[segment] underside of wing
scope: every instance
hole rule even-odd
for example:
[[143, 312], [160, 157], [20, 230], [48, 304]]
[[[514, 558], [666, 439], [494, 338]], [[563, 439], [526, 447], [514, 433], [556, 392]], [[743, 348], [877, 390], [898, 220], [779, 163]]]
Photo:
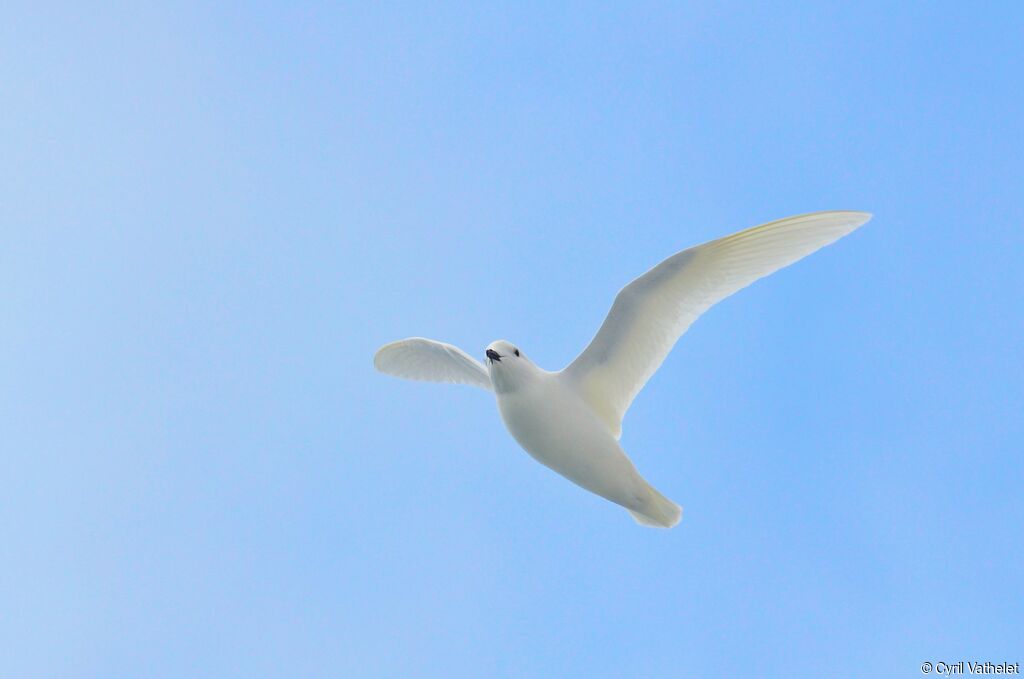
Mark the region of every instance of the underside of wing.
[[679, 338], [700, 315], [711, 306], [753, 282], [810, 254], [849, 233], [868, 221], [872, 215], [863, 212], [835, 211], [796, 216], [755, 227], [677, 253], [632, 282], [619, 292], [607, 317], [591, 343], [563, 373], [575, 382], [580, 392], [617, 438], [620, 434], [622, 418], [638, 392], [661, 364]]
[[423, 338], [410, 338], [386, 344], [379, 349], [374, 358], [374, 367], [384, 373], [408, 379], [438, 382], [467, 384], [488, 390], [492, 390], [490, 377], [485, 367], [462, 350], [452, 345]]

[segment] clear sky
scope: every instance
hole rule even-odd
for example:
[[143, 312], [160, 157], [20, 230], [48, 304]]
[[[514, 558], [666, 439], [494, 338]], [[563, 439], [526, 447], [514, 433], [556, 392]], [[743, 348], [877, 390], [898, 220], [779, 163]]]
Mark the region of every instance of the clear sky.
[[[13, 3], [0, 7], [0, 463], [0, 674], [6, 677], [721, 677], [919, 676], [923, 660], [1024, 661], [1024, 460], [1024, 270], [1024, 10], [1019, 3], [679, 3], [450, 5], [250, 3]], [[472, 388], [405, 382], [374, 373], [371, 356], [381, 343], [413, 335], [442, 338], [478, 356], [494, 338], [514, 340], [543, 368], [560, 369], [588, 343], [620, 286], [679, 249], [774, 218], [823, 209], [866, 209], [876, 216], [864, 229], [716, 306], [692, 327], [628, 412], [622, 442], [643, 474], [686, 511], [673, 531], [639, 528], [623, 509], [584, 492], [532, 461], [505, 433], [491, 396]]]

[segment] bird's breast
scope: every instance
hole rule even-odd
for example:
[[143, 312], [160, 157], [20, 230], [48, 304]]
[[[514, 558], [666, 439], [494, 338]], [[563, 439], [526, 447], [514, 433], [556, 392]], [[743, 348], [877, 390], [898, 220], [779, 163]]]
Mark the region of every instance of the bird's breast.
[[576, 394], [558, 384], [542, 384], [499, 396], [498, 403], [502, 418], [508, 430], [520, 445], [541, 462], [550, 466], [561, 467], [563, 462], [585, 455], [593, 455], [606, 448], [619, 450], [617, 443], [605, 426]]
[[510, 432], [521, 444], [527, 445], [527, 441], [545, 442], [558, 437], [559, 431], [574, 426], [576, 418], [575, 409], [569, 398], [553, 389], [542, 386], [536, 388], [522, 389], [498, 396], [498, 403], [502, 418]]

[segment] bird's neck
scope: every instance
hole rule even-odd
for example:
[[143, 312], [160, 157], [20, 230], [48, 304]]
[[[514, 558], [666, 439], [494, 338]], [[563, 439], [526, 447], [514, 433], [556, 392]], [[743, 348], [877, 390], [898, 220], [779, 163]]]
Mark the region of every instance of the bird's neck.
[[513, 369], [503, 369], [499, 366], [492, 366], [490, 370], [490, 377], [496, 393], [503, 395], [515, 392], [543, 377], [544, 371], [531, 365], [520, 365]]

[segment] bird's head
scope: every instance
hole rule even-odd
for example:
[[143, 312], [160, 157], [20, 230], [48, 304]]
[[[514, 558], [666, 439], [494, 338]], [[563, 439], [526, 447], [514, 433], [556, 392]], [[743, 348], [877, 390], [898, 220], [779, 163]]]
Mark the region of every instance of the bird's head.
[[485, 351], [485, 362], [496, 390], [500, 393], [512, 391], [518, 388], [523, 381], [527, 379], [539, 369], [526, 357], [516, 345], [504, 340], [497, 340], [488, 345]]

